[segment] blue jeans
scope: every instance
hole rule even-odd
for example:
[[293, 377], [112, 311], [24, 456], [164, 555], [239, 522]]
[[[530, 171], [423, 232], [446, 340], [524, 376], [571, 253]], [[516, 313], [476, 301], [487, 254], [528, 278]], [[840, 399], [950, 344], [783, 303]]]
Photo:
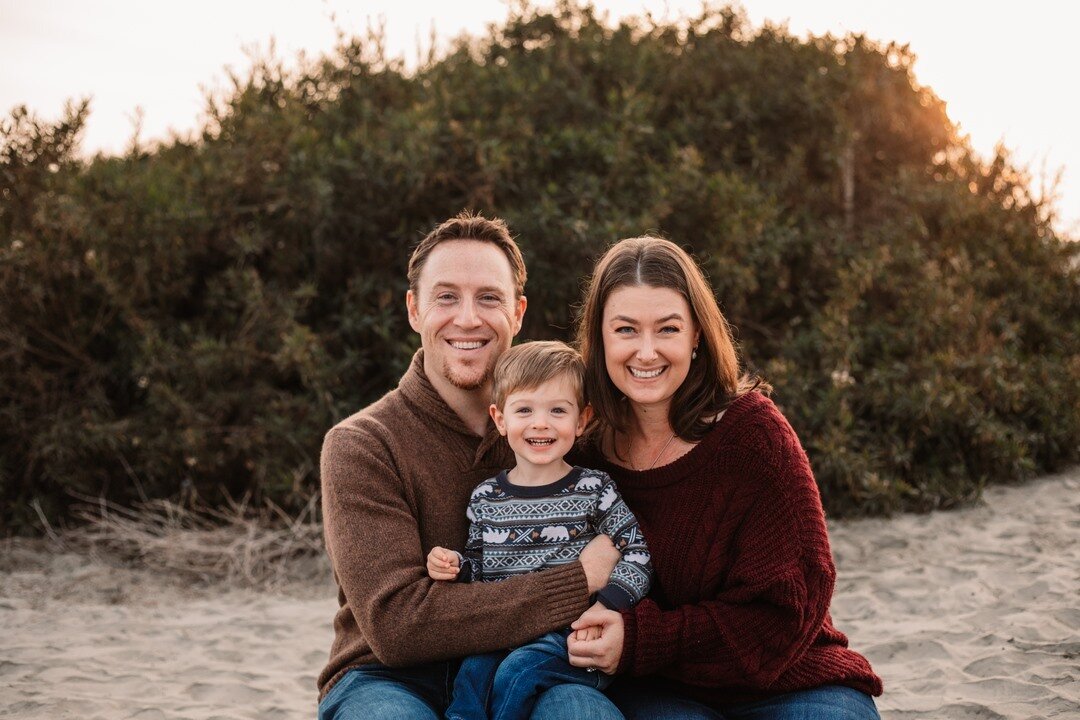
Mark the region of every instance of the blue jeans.
[[514, 649], [473, 656], [464, 659], [454, 684], [452, 701], [446, 715], [448, 720], [528, 720], [538, 697], [546, 690], [564, 684], [575, 684], [601, 691], [612, 679], [601, 672], [590, 672], [569, 664], [566, 641], [569, 631], [549, 633], [532, 642]]
[[[339, 679], [318, 705], [318, 720], [440, 720], [449, 702], [457, 664], [440, 662], [408, 668], [393, 669], [377, 664], [367, 665], [352, 669]], [[536, 703], [530, 720], [560, 720], [564, 718], [587, 718], [599, 720], [624, 720], [622, 716], [612, 703], [599, 691], [579, 685], [562, 684], [543, 692]]]
[[845, 686], [827, 686], [784, 694], [756, 702], [726, 704], [717, 710], [672, 692], [635, 683], [622, 682], [615, 685], [608, 693], [627, 720], [881, 720], [871, 696]]

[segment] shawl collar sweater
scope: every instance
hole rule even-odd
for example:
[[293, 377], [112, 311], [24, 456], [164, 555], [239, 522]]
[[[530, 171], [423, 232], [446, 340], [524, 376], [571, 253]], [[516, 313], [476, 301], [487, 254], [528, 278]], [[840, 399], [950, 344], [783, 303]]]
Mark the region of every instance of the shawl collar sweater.
[[830, 684], [846, 685], [872, 695], [881, 695], [883, 684], [864, 657], [848, 648], [847, 638], [833, 626], [829, 613], [835, 575], [823, 509], [807, 457], [791, 426], [771, 401], [755, 391], [736, 399], [701, 443], [667, 466], [639, 472], [609, 462], [592, 446], [581, 462], [607, 471], [615, 479], [649, 543], [655, 575], [652, 593], [632, 610], [624, 611], [625, 641], [618, 673], [653, 676], [659, 684], [714, 707]]
[[465, 511], [473, 487], [514, 463], [513, 453], [490, 421], [484, 437], [477, 436], [445, 402], [424, 374], [423, 353], [419, 350], [398, 387], [367, 408], [337, 424], [325, 437], [321, 457], [322, 504], [325, 541], [338, 589], [339, 608], [334, 619], [334, 638], [328, 663], [317, 680], [321, 698], [348, 669], [373, 662], [399, 668], [521, 645], [547, 632], [568, 626], [589, 607], [587, 580], [580, 561], [496, 583], [473, 584], [432, 581], [426, 573], [426, 556], [433, 546], [464, 547], [468, 526]]

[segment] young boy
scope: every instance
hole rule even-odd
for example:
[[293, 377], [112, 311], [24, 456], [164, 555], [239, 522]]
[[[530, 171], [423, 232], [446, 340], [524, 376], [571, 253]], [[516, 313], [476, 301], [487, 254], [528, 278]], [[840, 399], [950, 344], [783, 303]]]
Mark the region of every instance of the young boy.
[[[650, 556], [635, 519], [605, 472], [569, 466], [563, 458], [587, 425], [590, 411], [585, 405], [583, 386], [584, 366], [578, 353], [562, 342], [531, 342], [512, 348], [501, 357], [495, 369], [492, 418], [516, 455], [517, 466], [481, 483], [473, 492], [467, 511], [470, 526], [464, 554], [439, 547], [432, 548], [427, 560], [428, 574], [436, 580], [495, 582], [516, 575], [575, 561], [589, 541], [599, 534], [607, 534], [622, 554], [606, 586], [597, 593], [597, 601], [616, 611], [634, 606], [648, 592], [652, 574]], [[455, 683], [447, 720], [528, 718], [540, 692], [555, 685], [568, 682], [603, 688], [611, 681], [605, 674], [570, 666], [566, 646], [569, 629], [548, 634], [516, 649], [469, 657], [463, 661]]]

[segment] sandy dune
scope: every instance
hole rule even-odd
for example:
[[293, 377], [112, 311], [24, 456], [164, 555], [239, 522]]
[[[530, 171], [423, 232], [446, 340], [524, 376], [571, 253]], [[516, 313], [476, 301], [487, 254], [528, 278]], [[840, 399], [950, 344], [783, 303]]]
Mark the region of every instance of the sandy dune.
[[[984, 504], [957, 512], [831, 524], [839, 572], [833, 617], [884, 678], [887, 692], [878, 702], [885, 719], [916, 718], [1080, 718], [1080, 469], [1024, 485], [987, 490]], [[43, 543], [22, 542], [0, 544], [0, 717], [51, 719], [277, 719], [315, 717], [314, 679], [329, 649], [335, 590], [325, 578], [298, 582], [274, 593], [187, 584], [148, 569], [126, 568], [68, 553], [48, 552]]]

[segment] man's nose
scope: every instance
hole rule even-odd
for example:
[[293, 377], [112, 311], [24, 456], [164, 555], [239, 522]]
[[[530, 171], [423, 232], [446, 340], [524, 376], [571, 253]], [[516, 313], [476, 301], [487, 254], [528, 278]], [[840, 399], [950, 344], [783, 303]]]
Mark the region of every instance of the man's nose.
[[473, 328], [477, 327], [481, 324], [475, 301], [471, 299], [465, 298], [460, 304], [455, 317], [455, 324], [463, 328]]

